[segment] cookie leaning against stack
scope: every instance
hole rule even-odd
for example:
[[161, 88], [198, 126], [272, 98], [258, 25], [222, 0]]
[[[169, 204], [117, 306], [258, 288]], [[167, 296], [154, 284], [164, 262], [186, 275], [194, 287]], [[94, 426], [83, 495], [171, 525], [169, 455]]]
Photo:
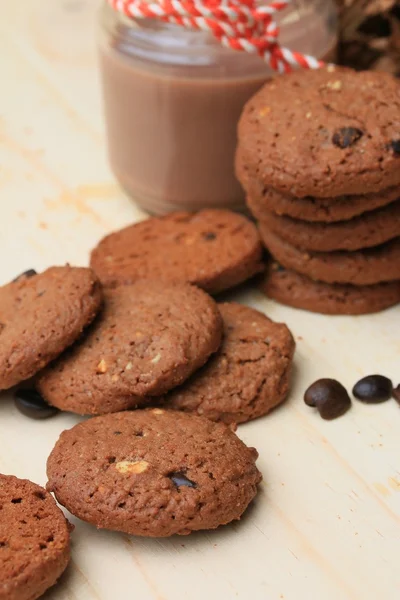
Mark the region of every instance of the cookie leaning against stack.
[[263, 242], [277, 262], [267, 273], [263, 287], [269, 296], [290, 305], [314, 311], [335, 314], [359, 314], [378, 311], [400, 302], [400, 82], [389, 75], [369, 72], [357, 73], [351, 70], [330, 66], [318, 71], [304, 71], [282, 76], [267, 84], [246, 105], [239, 124], [239, 141], [236, 162], [237, 174], [246, 192], [250, 209], [259, 221], [259, 229]]

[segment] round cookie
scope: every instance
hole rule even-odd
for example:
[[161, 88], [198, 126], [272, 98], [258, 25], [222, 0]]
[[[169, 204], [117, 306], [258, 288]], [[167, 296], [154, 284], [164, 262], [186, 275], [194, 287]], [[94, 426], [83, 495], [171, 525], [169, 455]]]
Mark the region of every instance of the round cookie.
[[263, 216], [266, 211], [310, 222], [332, 223], [340, 221], [345, 221], [390, 204], [400, 199], [400, 187], [396, 186], [374, 193], [358, 195], [351, 195], [326, 198], [307, 197], [299, 198], [279, 192], [269, 186], [264, 185], [251, 173], [248, 165], [239, 150], [236, 154], [236, 169], [238, 178], [247, 194], [246, 202], [251, 212], [257, 219], [262, 220]]
[[141, 280], [132, 285], [106, 290], [104, 310], [85, 337], [45, 370], [38, 378], [38, 390], [49, 403], [61, 409], [81, 414], [100, 414], [132, 408], [149, 401], [148, 396], [163, 394], [183, 381], [204, 364], [210, 355], [218, 349], [222, 334], [222, 320], [215, 302], [203, 291], [189, 284], [174, 284], [151, 280]]
[[297, 248], [281, 238], [261, 224], [259, 228], [263, 241], [274, 258], [285, 267], [305, 275], [311, 279], [328, 283], [348, 283], [361, 286], [390, 281], [400, 280], [400, 237], [379, 246], [353, 252], [339, 251], [329, 253], [305, 251]]
[[47, 462], [48, 489], [54, 492], [58, 501], [76, 516], [101, 528], [124, 532], [128, 534], [152, 537], [164, 537], [204, 529], [212, 529], [240, 518], [242, 514], [256, 494], [261, 475], [255, 464], [258, 453], [254, 448], [249, 448], [225, 425], [180, 412], [152, 409], [113, 414], [90, 419], [62, 433]]
[[165, 397], [165, 407], [195, 413], [215, 421], [223, 421], [227, 423], [241, 423], [265, 415], [286, 398], [289, 387], [291, 368], [295, 345], [292, 335], [286, 325], [274, 322], [258, 311], [236, 303], [223, 303], [218, 305], [221, 313], [224, 325], [224, 337], [219, 351], [209, 360], [205, 366], [180, 387], [173, 390]]
[[400, 199], [400, 187], [395, 187], [373, 194], [322, 199], [309, 197], [305, 198], [297, 198], [282, 194], [270, 188], [266, 188], [254, 181], [247, 187], [248, 193], [246, 201], [251, 213], [261, 221], [266, 211], [273, 212], [279, 215], [286, 215], [295, 219], [301, 219], [308, 222], [325, 223], [334, 223], [349, 220], [379, 208], [388, 206]]
[[69, 526], [67, 521], [51, 495], [43, 488], [27, 480], [22, 480], [15, 477], [0, 474], [0, 506], [1, 510], [0, 527], [0, 600], [36, 600], [49, 588], [54, 585], [66, 568], [70, 558], [69, 537]]
[[266, 84], [245, 106], [238, 127], [239, 153], [247, 159], [251, 172], [264, 184], [286, 194], [302, 198], [307, 196], [330, 197], [378, 192], [400, 183], [400, 82], [393, 76], [380, 72], [359, 72], [330, 65], [318, 70], [301, 70], [275, 78]]
[[260, 289], [269, 297], [283, 304], [312, 312], [333, 315], [358, 315], [374, 313], [378, 312], [400, 303], [400, 281], [364, 286], [356, 286], [348, 284], [331, 284], [314, 281], [293, 271], [287, 270], [276, 263], [271, 263], [260, 285]]
[[197, 285], [210, 293], [216, 293], [237, 285], [262, 270], [262, 249], [258, 233], [253, 223], [241, 215], [225, 210], [210, 210], [195, 213], [183, 212], [172, 213], [164, 217], [153, 217], [111, 234], [104, 238], [93, 251], [91, 257], [91, 265], [106, 286], [131, 283], [140, 278], [149, 277], [166, 281], [186, 281]]
[[274, 213], [265, 211], [261, 220], [262, 224], [282, 238], [299, 248], [323, 252], [342, 250], [357, 250], [380, 245], [400, 235], [400, 199], [384, 208], [364, 214], [359, 217], [346, 221], [328, 224], [318, 223], [311, 223], [285, 216], [279, 216]]
[[28, 276], [23, 275], [16, 280], [0, 288], [0, 389], [6, 389], [34, 375], [76, 340], [84, 329], [93, 319], [99, 310], [102, 302], [102, 294], [99, 282], [91, 269], [65, 266], [50, 268], [38, 275]]

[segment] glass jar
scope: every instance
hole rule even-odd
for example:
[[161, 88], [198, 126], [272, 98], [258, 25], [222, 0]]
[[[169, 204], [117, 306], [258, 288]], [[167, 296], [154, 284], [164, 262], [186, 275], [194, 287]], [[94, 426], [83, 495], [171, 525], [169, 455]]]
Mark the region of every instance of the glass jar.
[[[221, 207], [241, 210], [245, 204], [243, 192], [234, 175], [234, 159], [237, 123], [245, 102], [274, 74], [258, 56], [225, 48], [210, 34], [152, 20], [132, 20], [115, 11], [106, 2], [101, 15], [101, 65], [109, 156], [114, 174], [127, 193], [145, 210], [154, 214], [163, 214], [173, 210], [195, 210], [207, 207]], [[277, 16], [281, 28], [280, 43], [294, 50], [330, 61], [334, 59], [336, 47], [336, 11], [331, 0], [294, 0], [291, 6]]]

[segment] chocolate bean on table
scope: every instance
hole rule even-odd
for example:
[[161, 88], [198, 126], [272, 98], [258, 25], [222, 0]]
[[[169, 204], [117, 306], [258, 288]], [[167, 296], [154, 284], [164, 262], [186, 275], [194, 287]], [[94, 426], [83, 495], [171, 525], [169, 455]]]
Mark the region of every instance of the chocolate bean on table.
[[393, 398], [400, 404], [400, 383], [395, 389], [394, 387], [392, 394], [393, 394]]
[[313, 383], [306, 391], [304, 395], [304, 401], [309, 406], [317, 408], [322, 418], [326, 420], [331, 420], [341, 416], [351, 407], [351, 400], [347, 391], [341, 383], [336, 380], [327, 378], [323, 378]]
[[354, 385], [352, 392], [356, 398], [366, 403], [380, 403], [388, 400], [392, 397], [393, 385], [391, 380], [384, 376], [380, 375], [371, 375], [363, 378]]
[[14, 400], [16, 408], [23, 414], [28, 417], [38, 420], [42, 419], [46, 419], [53, 416], [59, 412], [58, 409], [46, 403], [40, 394], [35, 389], [20, 389], [15, 392], [15, 398]]

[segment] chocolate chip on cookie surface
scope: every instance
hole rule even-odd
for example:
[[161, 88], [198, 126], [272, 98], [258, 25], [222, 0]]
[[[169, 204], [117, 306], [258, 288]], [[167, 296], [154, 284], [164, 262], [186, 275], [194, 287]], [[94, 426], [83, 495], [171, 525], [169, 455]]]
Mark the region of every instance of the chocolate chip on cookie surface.
[[185, 283], [176, 284], [150, 280], [140, 280], [134, 284], [106, 290], [104, 309], [86, 335], [73, 347], [43, 371], [38, 380], [38, 390], [49, 403], [63, 410], [84, 414], [100, 414], [122, 410], [150, 402], [148, 396], [160, 395], [181, 383], [207, 361], [208, 357], [220, 346], [222, 331], [222, 320], [215, 301], [199, 288]]
[[153, 217], [111, 234], [104, 238], [93, 251], [91, 257], [91, 265], [105, 286], [131, 283], [144, 277], [176, 282], [186, 281], [195, 284], [211, 293], [216, 293], [239, 284], [262, 270], [262, 249], [258, 233], [253, 223], [243, 216], [226, 210], [209, 210], [196, 213], [182, 212], [172, 213], [164, 217]]
[[93, 320], [100, 308], [102, 300], [102, 294], [99, 283], [91, 269], [64, 266], [50, 268], [40, 274], [22, 275], [15, 281], [0, 288], [0, 389], [6, 389], [34, 375], [76, 340], [87, 325]]
[[34, 600], [39, 597], [58, 580], [68, 564], [70, 555], [69, 544], [69, 526], [63, 514], [47, 491], [34, 483], [11, 476], [0, 474], [0, 600]]
[[164, 537], [176, 534], [187, 534], [195, 530], [212, 529], [239, 518], [256, 494], [261, 475], [255, 464], [258, 454], [254, 448], [248, 448], [226, 425], [188, 414], [155, 408], [101, 416], [88, 420], [62, 433], [47, 462], [48, 489], [54, 492], [58, 501], [76, 516], [99, 527], [147, 537]]
[[285, 399], [288, 393], [295, 343], [289, 330], [284, 324], [275, 323], [257, 310], [235, 303], [223, 303], [218, 305], [224, 322], [224, 334], [221, 347], [205, 366], [181, 386], [171, 391], [165, 398], [165, 406], [178, 410], [195, 413], [213, 420], [234, 423], [244, 422], [266, 414]]

